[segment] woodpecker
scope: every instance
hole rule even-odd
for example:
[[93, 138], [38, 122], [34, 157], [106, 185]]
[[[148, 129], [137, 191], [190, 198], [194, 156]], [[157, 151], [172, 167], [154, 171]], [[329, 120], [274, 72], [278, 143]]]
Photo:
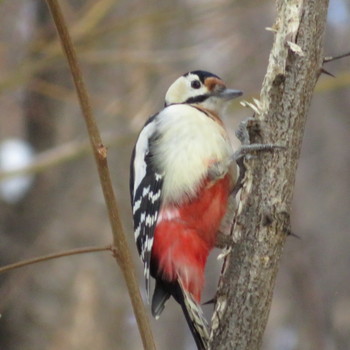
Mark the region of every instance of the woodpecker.
[[198, 349], [206, 349], [202, 326], [197, 323], [204, 321], [200, 309], [195, 310], [195, 306], [199, 305], [204, 284], [204, 271], [208, 255], [214, 246], [220, 225], [227, 209], [229, 197], [236, 180], [236, 166], [232, 164], [233, 150], [226, 130], [220, 117], [228, 101], [242, 95], [241, 91], [226, 88], [224, 81], [216, 75], [205, 71], [198, 70], [189, 72], [178, 78], [169, 88], [166, 94], [164, 108], [148, 119], [140, 133], [132, 154], [131, 165], [130, 188], [134, 225], [134, 233], [138, 252], [144, 265], [144, 273], [147, 295], [150, 293], [150, 275], [154, 278], [156, 283], [152, 299], [152, 315], [158, 319], [167, 301], [171, 295], [181, 306], [197, 345]]

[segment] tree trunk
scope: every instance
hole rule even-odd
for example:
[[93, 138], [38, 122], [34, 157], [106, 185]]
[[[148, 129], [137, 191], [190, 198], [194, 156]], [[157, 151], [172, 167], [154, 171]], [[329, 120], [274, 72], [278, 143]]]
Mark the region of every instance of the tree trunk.
[[246, 169], [245, 181], [240, 196], [233, 233], [233, 238], [236, 244], [226, 257], [218, 288], [217, 301], [212, 321], [210, 349], [256, 350], [260, 348], [269, 313], [278, 266], [285, 240], [290, 230], [289, 216], [297, 166], [307, 114], [315, 85], [320, 74], [323, 60], [322, 49], [328, 4], [328, 0], [277, 0], [277, 21], [271, 29], [275, 35], [260, 99], [256, 104], [257, 114], [246, 123], [251, 143], [278, 144], [286, 148], [272, 153], [261, 153], [255, 157], [247, 157], [244, 161]]

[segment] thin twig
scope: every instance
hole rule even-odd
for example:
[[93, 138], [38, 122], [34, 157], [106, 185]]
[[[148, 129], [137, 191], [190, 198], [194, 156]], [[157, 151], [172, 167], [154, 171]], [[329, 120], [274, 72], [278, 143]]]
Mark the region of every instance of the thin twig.
[[324, 63], [326, 63], [341, 59], [346, 57], [350, 56], [350, 51], [348, 52], [347, 52], [343, 54], [336, 56], [330, 56], [324, 57], [323, 62]]
[[118, 252], [118, 261], [124, 276], [141, 336], [143, 344], [145, 350], [155, 350], [155, 345], [149, 322], [137, 283], [134, 266], [132, 260], [130, 251], [122, 225], [113, 189], [107, 162], [107, 151], [103, 144], [95, 121], [87, 92], [81, 71], [71, 39], [60, 7], [57, 0], [47, 0], [48, 5], [55, 23], [61, 42], [63, 48], [66, 55], [77, 92], [82, 111], [88, 131], [99, 174], [101, 184], [112, 228], [114, 244]]
[[81, 254], [88, 253], [103, 251], [113, 251], [113, 247], [109, 245], [110, 246], [98, 247], [90, 247], [80, 248], [64, 251], [58, 253], [54, 253], [42, 256], [24, 260], [11, 264], [0, 267], [0, 274], [8, 271], [29, 265], [46, 261], [59, 258], [68, 256]]

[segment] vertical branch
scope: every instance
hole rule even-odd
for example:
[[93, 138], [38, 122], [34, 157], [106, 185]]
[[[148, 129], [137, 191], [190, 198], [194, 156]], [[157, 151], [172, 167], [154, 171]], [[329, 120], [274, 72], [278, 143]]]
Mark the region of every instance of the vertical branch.
[[289, 1], [277, 0], [278, 15], [275, 25], [271, 29], [275, 34], [275, 40], [271, 52], [266, 75], [263, 84], [260, 100], [257, 104], [257, 117], [248, 121], [247, 126], [251, 143], [269, 143], [285, 145], [286, 149], [272, 154], [261, 154], [257, 158], [245, 159], [246, 173], [245, 183], [242, 189], [234, 231], [236, 244], [225, 260], [222, 275], [220, 279], [215, 310], [213, 317], [210, 349], [221, 350], [256, 350], [260, 348], [270, 309], [274, 285], [279, 263], [286, 237], [290, 230], [289, 217], [296, 171], [307, 114], [314, 88], [322, 68], [322, 52], [324, 31], [328, 4], [328, 0]]
[[97, 166], [103, 192], [113, 233], [113, 241], [116, 248], [116, 257], [123, 273], [129, 293], [137, 322], [142, 339], [144, 349], [149, 350], [155, 349], [155, 346], [150, 326], [140, 294], [131, 256], [124, 231], [122, 226], [109, 172], [107, 160], [107, 151], [102, 142], [98, 128], [94, 119], [90, 102], [76, 55], [64, 18], [57, 0], [47, 0], [48, 5], [55, 23], [61, 42], [63, 48], [67, 58], [87, 128], [90, 140]]

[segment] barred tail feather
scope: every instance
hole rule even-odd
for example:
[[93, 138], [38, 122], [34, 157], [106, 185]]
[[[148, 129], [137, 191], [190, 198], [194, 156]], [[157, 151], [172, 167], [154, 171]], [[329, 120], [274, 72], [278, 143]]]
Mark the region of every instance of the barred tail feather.
[[206, 350], [208, 347], [209, 334], [207, 321], [204, 316], [202, 309], [200, 305], [193, 297], [184, 287], [180, 278], [179, 277], [178, 282], [180, 290], [179, 300], [177, 299], [181, 306], [187, 322], [191, 331], [197, 346], [198, 350]]
[[152, 315], [157, 319], [159, 318], [169, 297], [173, 296], [176, 301], [180, 304], [190, 330], [196, 343], [198, 350], [206, 350], [208, 346], [209, 332], [207, 322], [204, 316], [200, 305], [194, 298], [191, 293], [186, 290], [180, 278], [174, 282], [169, 282], [159, 279], [157, 280], [152, 300]]

